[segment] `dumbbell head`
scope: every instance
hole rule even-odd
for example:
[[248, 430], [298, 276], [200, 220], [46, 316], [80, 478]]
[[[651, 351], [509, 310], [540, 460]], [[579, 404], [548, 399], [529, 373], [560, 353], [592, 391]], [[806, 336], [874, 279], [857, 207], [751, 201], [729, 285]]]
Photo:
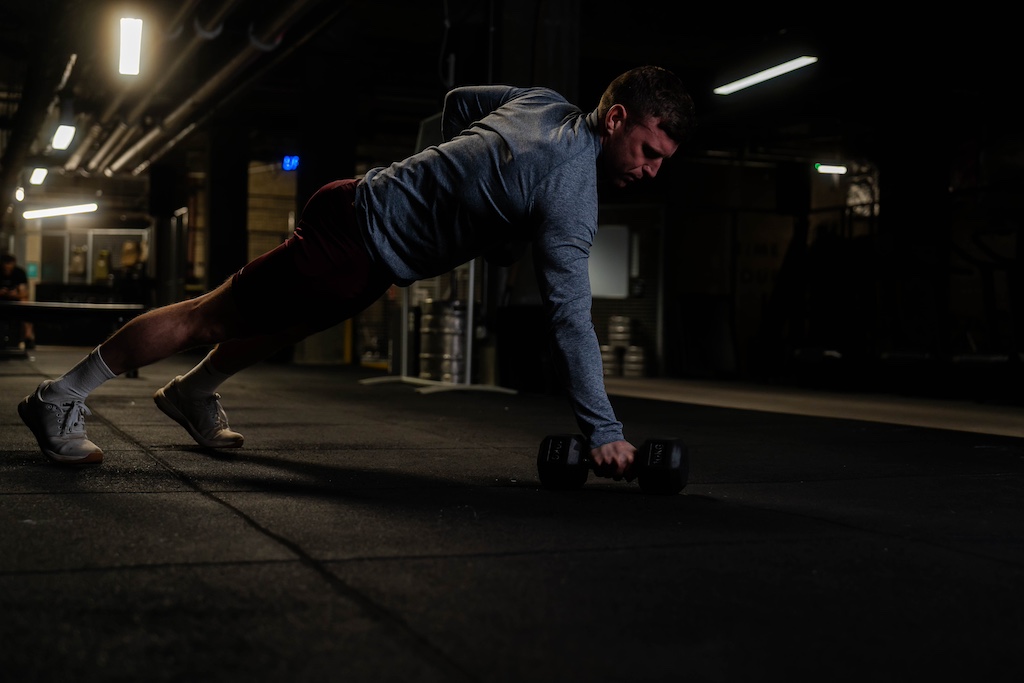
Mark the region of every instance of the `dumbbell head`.
[[686, 485], [688, 478], [688, 448], [681, 440], [673, 438], [653, 438], [644, 442], [637, 452], [634, 468], [637, 473], [637, 482], [644, 493], [670, 495], [678, 494]]
[[548, 435], [543, 440], [538, 451], [537, 464], [539, 477], [543, 488], [563, 490], [581, 488], [589, 476], [589, 462], [583, 436], [571, 434]]

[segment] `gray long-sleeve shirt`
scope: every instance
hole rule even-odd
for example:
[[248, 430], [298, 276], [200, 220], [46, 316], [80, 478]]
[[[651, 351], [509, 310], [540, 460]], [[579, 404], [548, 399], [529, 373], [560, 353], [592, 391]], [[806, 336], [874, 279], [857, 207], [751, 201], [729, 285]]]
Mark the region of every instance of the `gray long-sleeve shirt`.
[[617, 421], [604, 388], [602, 358], [592, 322], [588, 256], [598, 228], [597, 159], [601, 149], [594, 113], [587, 115], [551, 89], [499, 86], [460, 87], [447, 94], [442, 117], [442, 142], [405, 160], [369, 171], [356, 191], [356, 208], [371, 254], [389, 267], [400, 285], [443, 274], [493, 248], [511, 242], [531, 242], [538, 283], [554, 338], [557, 364], [565, 381], [579, 428], [594, 447], [623, 438], [621, 423]]

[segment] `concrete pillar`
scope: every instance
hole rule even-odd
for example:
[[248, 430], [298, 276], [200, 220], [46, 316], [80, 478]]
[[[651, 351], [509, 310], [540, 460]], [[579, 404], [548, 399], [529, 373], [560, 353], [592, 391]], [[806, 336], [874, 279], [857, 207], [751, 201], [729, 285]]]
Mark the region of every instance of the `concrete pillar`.
[[[338, 101], [338, 92], [322, 83], [310, 82], [303, 90], [298, 112], [299, 152], [300, 159], [296, 181], [296, 217], [300, 215], [303, 207], [313, 193], [326, 183], [355, 176], [355, 145], [360, 132], [353, 112], [357, 109], [357, 102], [347, 101], [345, 94]], [[365, 92], [363, 88], [353, 87], [344, 92]], [[308, 73], [315, 73], [316, 65], [304, 70]], [[347, 74], [346, 78], [357, 76], [354, 74]]]
[[516, 3], [502, 3], [496, 48], [497, 55], [494, 81], [525, 86], [546, 86], [558, 91], [570, 101], [588, 109], [591, 103], [578, 103], [579, 94], [580, 0], [524, 0]]
[[208, 175], [209, 199], [209, 233], [208, 284], [211, 289], [216, 287], [246, 263], [248, 259], [247, 215], [248, 211], [248, 166], [249, 162], [248, 129], [242, 126], [221, 125], [215, 128], [210, 135]]
[[[359, 105], [344, 96], [338, 102], [338, 92], [330, 87], [324, 87], [324, 65], [312, 60], [304, 72], [309, 77], [298, 107], [297, 129], [300, 160], [296, 180], [296, 221], [310, 197], [326, 183], [355, 176], [355, 146], [360, 133], [355, 115]], [[297, 363], [332, 363], [349, 364], [353, 362], [353, 321], [347, 321], [302, 340], [290, 352], [290, 359]], [[366, 92], [364, 88], [355, 85], [343, 91], [347, 93]], [[348, 73], [344, 78], [358, 78], [358, 74]]]

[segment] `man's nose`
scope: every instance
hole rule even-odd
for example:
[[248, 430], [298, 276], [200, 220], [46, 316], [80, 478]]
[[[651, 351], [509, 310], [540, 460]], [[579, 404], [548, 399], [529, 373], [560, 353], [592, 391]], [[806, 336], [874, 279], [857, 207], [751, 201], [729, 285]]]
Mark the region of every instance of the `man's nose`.
[[644, 165], [644, 170], [646, 175], [651, 178], [655, 177], [660, 169], [661, 163], [661, 159], [657, 160], [653, 160]]

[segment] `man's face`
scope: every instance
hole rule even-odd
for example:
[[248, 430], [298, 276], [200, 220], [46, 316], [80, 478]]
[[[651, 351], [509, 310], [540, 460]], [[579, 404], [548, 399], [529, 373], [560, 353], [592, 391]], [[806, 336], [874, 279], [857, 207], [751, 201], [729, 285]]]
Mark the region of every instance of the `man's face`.
[[656, 176], [664, 160], [672, 156], [678, 148], [678, 144], [659, 128], [657, 118], [628, 121], [626, 111], [619, 105], [615, 105], [606, 115], [604, 123], [605, 136], [602, 141], [601, 166], [602, 179], [616, 187], [623, 188], [637, 181]]

